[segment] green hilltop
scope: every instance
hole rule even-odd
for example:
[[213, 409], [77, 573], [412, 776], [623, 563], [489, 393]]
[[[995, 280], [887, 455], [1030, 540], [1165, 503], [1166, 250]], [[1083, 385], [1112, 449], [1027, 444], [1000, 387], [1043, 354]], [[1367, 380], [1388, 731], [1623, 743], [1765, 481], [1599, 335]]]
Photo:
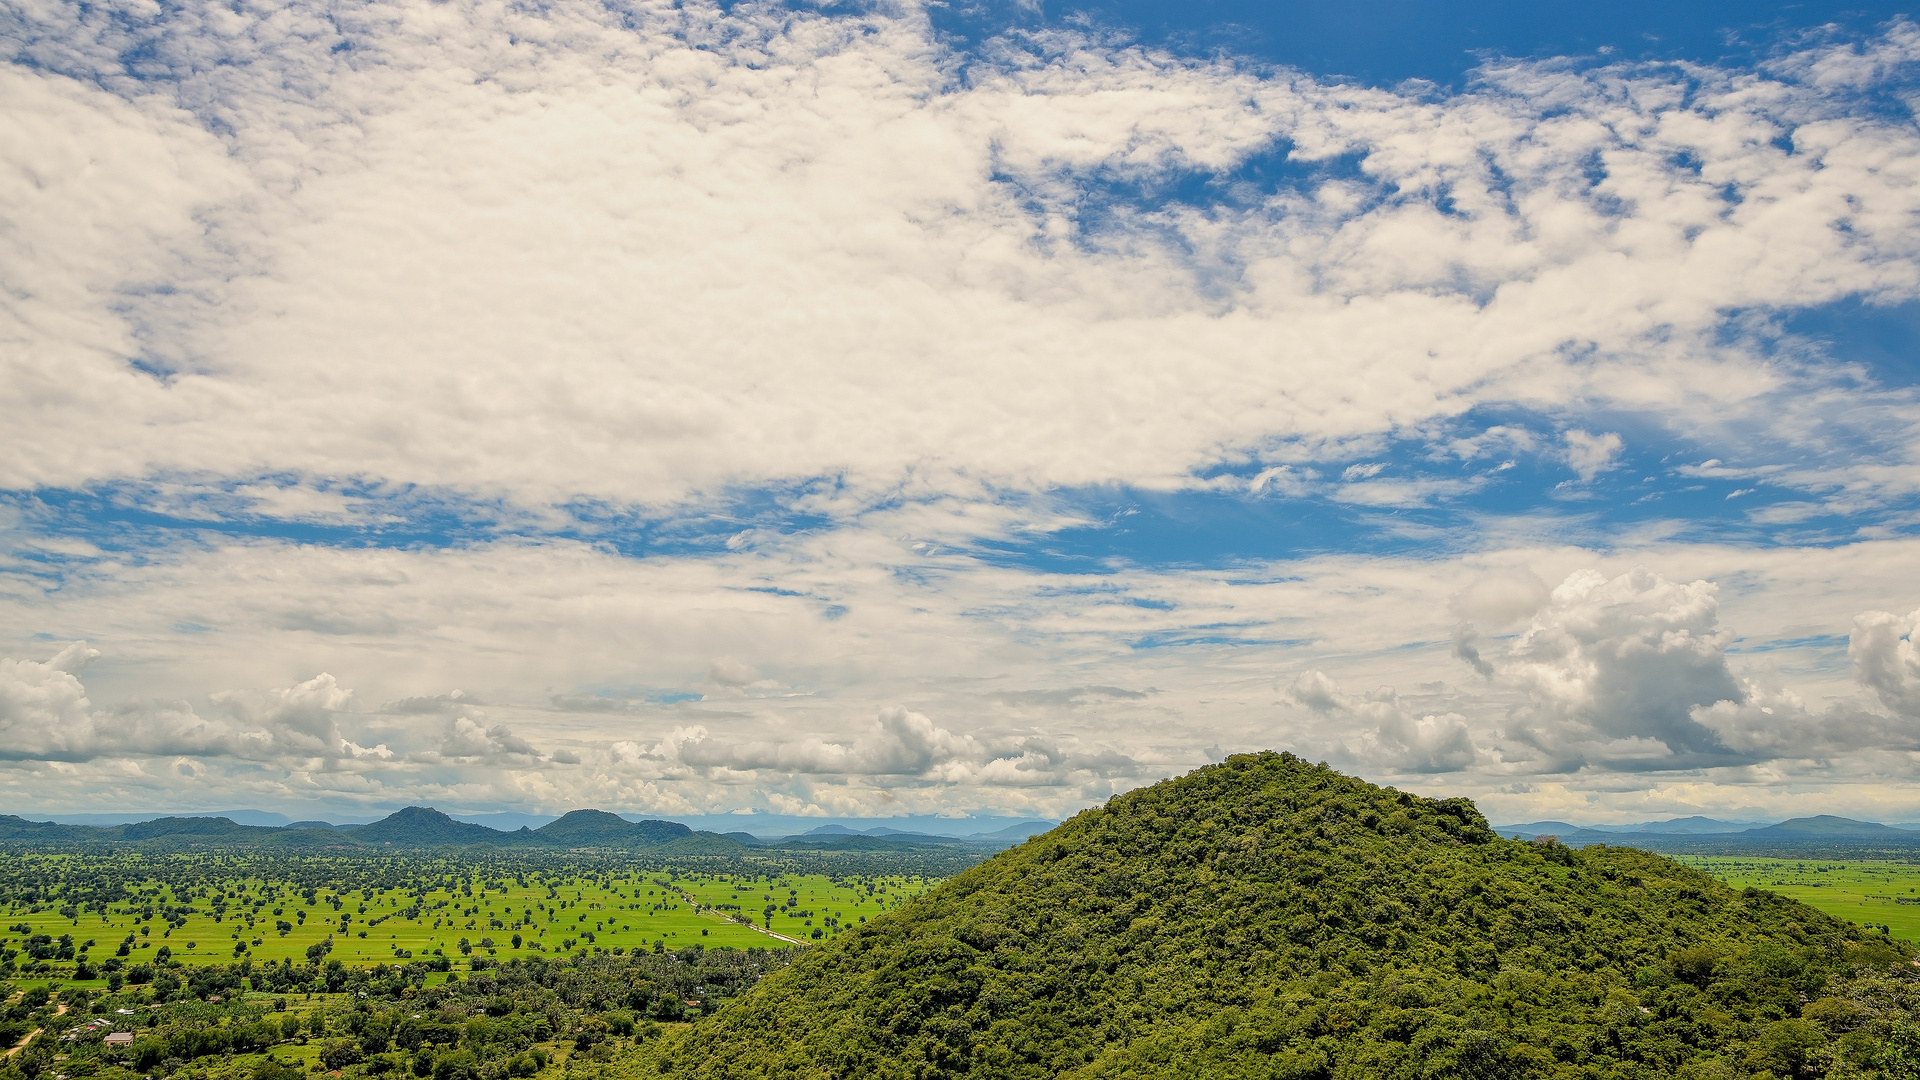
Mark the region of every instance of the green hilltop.
[[1910, 1010], [1920, 997], [1912, 947], [1761, 890], [1732, 891], [1705, 875], [1644, 851], [1500, 839], [1467, 799], [1432, 800], [1356, 780], [1285, 754], [1247, 755], [1126, 795], [958, 875], [925, 898], [811, 951], [697, 1027], [651, 1044], [625, 1066], [630, 1074], [704, 1078], [1215, 1078], [1920, 1076], [1920, 1040]]

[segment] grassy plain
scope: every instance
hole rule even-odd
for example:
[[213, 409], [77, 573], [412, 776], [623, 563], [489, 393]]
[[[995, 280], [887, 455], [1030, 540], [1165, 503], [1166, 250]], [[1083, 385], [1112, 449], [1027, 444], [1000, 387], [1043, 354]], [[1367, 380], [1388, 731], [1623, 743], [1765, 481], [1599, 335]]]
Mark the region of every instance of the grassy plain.
[[[0, 913], [6, 924], [0, 951], [13, 950], [22, 969], [31, 959], [22, 949], [32, 935], [69, 938], [97, 970], [126, 944], [119, 967], [151, 962], [165, 946], [173, 958], [187, 963], [229, 963], [248, 955], [257, 962], [307, 959], [309, 948], [331, 940], [326, 958], [360, 966], [441, 955], [459, 962], [462, 956], [555, 955], [595, 950], [680, 949], [697, 944], [709, 948], [775, 948], [823, 940], [931, 888], [932, 880], [906, 875], [823, 876], [818, 874], [621, 872], [593, 874], [447, 875], [427, 886], [305, 889], [294, 882], [237, 874], [183, 883], [162, 867], [150, 878], [125, 882], [131, 899], [61, 911], [63, 904], [10, 898]], [[21, 971], [18, 977], [73, 976], [72, 958], [39, 972]]]
[[1886, 926], [1891, 936], [1920, 942], [1920, 862], [1843, 859], [1832, 860], [1680, 855], [1674, 859], [1713, 875], [1736, 889], [1752, 886], [1793, 898], [1833, 916], [1867, 926]]

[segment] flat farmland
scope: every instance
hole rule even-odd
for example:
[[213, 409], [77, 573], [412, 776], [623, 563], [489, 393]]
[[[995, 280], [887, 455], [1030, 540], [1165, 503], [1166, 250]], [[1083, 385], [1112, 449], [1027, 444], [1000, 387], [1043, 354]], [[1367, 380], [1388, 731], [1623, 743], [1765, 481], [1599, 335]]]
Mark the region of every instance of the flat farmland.
[[1711, 874], [1736, 889], [1752, 886], [1793, 898], [1835, 917], [1871, 927], [1886, 926], [1891, 936], [1920, 942], [1920, 862], [1841, 859], [1832, 860], [1786, 859], [1730, 856], [1676, 856], [1677, 860]]
[[65, 902], [58, 886], [7, 900], [0, 957], [10, 953], [20, 976], [72, 977], [83, 959], [99, 978], [165, 956], [188, 964], [336, 960], [356, 966], [444, 957], [463, 967], [462, 958], [686, 948], [777, 948], [825, 940], [927, 890], [934, 882], [917, 876], [749, 873], [609, 872], [572, 875], [548, 872], [440, 874], [403, 884], [331, 888], [266, 875], [199, 873], [184, 879], [179, 866], [169, 864], [148, 877], [119, 882], [112, 901]]

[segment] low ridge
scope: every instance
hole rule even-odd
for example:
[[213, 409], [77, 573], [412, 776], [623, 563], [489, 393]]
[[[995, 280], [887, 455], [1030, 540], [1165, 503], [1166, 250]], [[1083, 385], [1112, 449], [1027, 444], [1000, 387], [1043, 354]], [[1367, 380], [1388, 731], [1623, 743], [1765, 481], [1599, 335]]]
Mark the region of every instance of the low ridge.
[[496, 843], [527, 833], [524, 829], [517, 833], [505, 833], [476, 824], [459, 822], [443, 812], [433, 808], [414, 806], [404, 808], [386, 817], [358, 828], [352, 834], [355, 841], [362, 843], [419, 846], [443, 846]]
[[1778, 835], [1858, 836], [1903, 841], [1910, 839], [1906, 832], [1879, 823], [1867, 822], [1830, 815], [1820, 815], [1811, 817], [1791, 819], [1771, 826], [1750, 830], [1750, 836], [1767, 837]]
[[1468, 799], [1432, 800], [1358, 781], [1286, 754], [1245, 755], [1117, 798], [953, 878], [923, 899], [823, 945], [637, 1066], [676, 1077], [1272, 1078], [1796, 1075], [1841, 1036], [1809, 1018], [1865, 1015], [1823, 995], [1855, 978], [1911, 978], [1914, 949], [1758, 889], [1735, 893], [1708, 876], [1640, 850], [1499, 839]]
[[534, 831], [532, 835], [546, 841], [571, 846], [633, 847], [656, 847], [695, 835], [692, 829], [681, 823], [657, 820], [631, 822], [613, 813], [591, 809], [572, 811]]

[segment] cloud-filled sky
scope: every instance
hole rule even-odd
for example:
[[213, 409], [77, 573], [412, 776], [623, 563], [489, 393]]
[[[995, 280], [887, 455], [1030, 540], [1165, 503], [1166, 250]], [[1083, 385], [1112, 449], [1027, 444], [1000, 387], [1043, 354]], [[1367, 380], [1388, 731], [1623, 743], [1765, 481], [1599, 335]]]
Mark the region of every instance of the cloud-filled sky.
[[1420, 792], [1472, 795], [1494, 818], [1620, 821], [1680, 815], [1920, 817], [1920, 25], [1898, 10], [1771, 5], [1259, 4], [860, 4], [427, 0], [7, 2], [0, 32], [0, 811], [31, 814], [252, 807], [340, 820], [421, 802], [452, 810], [858, 818], [1058, 816], [1238, 750], [1278, 747]]

